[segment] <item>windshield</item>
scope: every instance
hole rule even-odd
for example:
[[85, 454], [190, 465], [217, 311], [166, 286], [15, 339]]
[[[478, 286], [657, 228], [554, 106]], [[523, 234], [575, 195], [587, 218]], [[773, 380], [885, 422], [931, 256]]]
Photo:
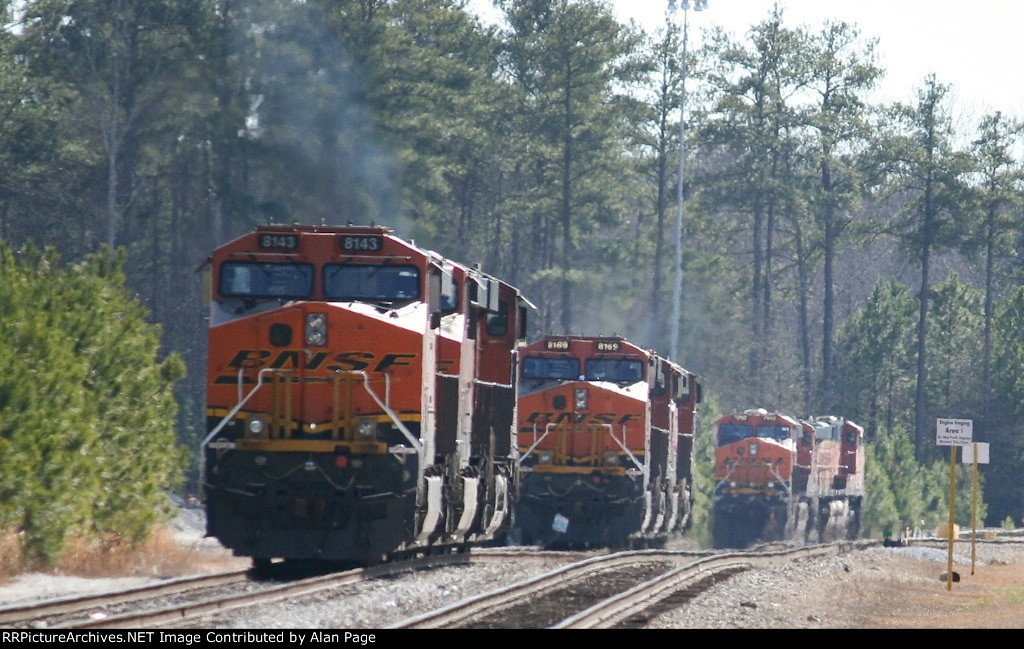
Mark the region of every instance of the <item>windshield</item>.
[[789, 426], [783, 425], [768, 425], [762, 424], [757, 427], [757, 435], [759, 438], [783, 440], [789, 439], [790, 435], [790, 430]]
[[737, 442], [752, 436], [752, 427], [745, 424], [720, 424], [718, 433], [719, 441], [719, 447]]
[[407, 301], [419, 299], [420, 293], [420, 281], [419, 270], [414, 266], [401, 265], [329, 264], [324, 267], [324, 290], [326, 299], [344, 300], [391, 301]]
[[643, 379], [643, 365], [640, 360], [591, 358], [586, 361], [586, 371], [585, 375], [587, 380], [600, 380], [616, 382], [635, 382]]
[[550, 358], [531, 356], [525, 356], [522, 362], [522, 378], [537, 379], [577, 380], [580, 376], [578, 359], [572, 358]]
[[233, 261], [222, 263], [219, 280], [219, 293], [226, 297], [304, 299], [311, 296], [313, 283], [313, 266], [305, 263], [279, 262]]

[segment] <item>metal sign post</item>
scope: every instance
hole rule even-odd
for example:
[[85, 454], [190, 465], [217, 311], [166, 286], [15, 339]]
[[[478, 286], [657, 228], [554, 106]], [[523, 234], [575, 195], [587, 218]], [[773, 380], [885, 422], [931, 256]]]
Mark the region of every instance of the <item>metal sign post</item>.
[[965, 464], [969, 463], [973, 464], [972, 490], [972, 561], [971, 574], [975, 575], [976, 553], [976, 517], [978, 484], [978, 464], [987, 464], [989, 461], [989, 444], [985, 443], [973, 442], [972, 445], [962, 446], [962, 460]]
[[950, 483], [949, 516], [947, 527], [948, 550], [947, 571], [945, 576], [947, 592], [951, 590], [953, 575], [952, 567], [953, 561], [954, 528], [955, 510], [955, 467], [956, 447], [971, 444], [973, 433], [973, 420], [967, 419], [950, 419], [938, 418], [937, 423], [936, 444], [942, 446], [950, 446]]

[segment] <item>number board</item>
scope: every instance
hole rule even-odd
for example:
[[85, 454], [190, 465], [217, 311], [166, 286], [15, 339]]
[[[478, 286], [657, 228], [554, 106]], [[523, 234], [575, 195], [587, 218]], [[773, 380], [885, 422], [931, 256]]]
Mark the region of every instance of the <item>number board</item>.
[[566, 340], [547, 340], [544, 347], [548, 350], [569, 350], [569, 342]]
[[284, 234], [260, 233], [258, 240], [258, 246], [262, 249], [283, 249], [294, 250], [299, 248], [299, 236], [292, 234]]
[[340, 239], [340, 250], [343, 252], [376, 252], [382, 250], [383, 244], [383, 239], [381, 236], [367, 235], [343, 235]]
[[600, 342], [597, 342], [596, 347], [597, 351], [602, 352], [616, 352], [620, 350], [620, 344], [617, 342], [609, 342], [604, 341]]

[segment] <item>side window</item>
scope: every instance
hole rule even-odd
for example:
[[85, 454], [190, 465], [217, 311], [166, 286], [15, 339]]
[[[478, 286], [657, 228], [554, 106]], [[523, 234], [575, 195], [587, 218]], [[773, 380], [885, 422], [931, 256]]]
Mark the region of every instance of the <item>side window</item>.
[[675, 376], [677, 382], [676, 387], [675, 398], [679, 401], [683, 401], [687, 400], [690, 394], [690, 385], [689, 376], [686, 374], [679, 374]]
[[450, 273], [446, 271], [442, 273], [440, 295], [440, 311], [445, 314], [452, 313], [456, 311], [459, 305], [458, 294], [458, 285]]
[[664, 395], [666, 391], [666, 380], [667, 378], [660, 363], [659, 364], [656, 360], [653, 365], [653, 369], [652, 373], [653, 383], [651, 390], [652, 394], [656, 396]]
[[508, 332], [508, 303], [502, 300], [499, 304], [499, 310], [495, 313], [488, 313], [486, 317], [486, 331], [488, 335], [496, 337], [503, 336]]

